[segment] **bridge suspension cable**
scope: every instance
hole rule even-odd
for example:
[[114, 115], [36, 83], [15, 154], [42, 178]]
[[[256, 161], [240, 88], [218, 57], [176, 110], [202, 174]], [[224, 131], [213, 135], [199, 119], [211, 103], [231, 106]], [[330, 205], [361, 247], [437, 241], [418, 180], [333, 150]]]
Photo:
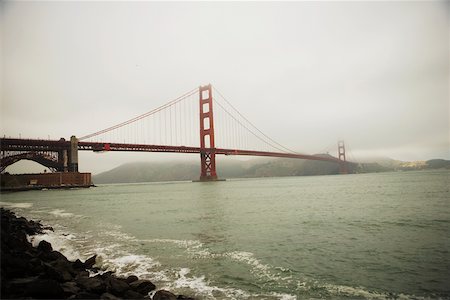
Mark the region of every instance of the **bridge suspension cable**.
[[[218, 89], [212, 86], [213, 106], [210, 108], [214, 110], [211, 118], [204, 118], [200, 117], [199, 89], [193, 89], [167, 103], [145, 113], [110, 127], [81, 137], [80, 141], [90, 142], [132, 144], [159, 145], [179, 147], [200, 147], [199, 143], [200, 121], [205, 123], [202, 128], [207, 129], [211, 127], [215, 133], [215, 148], [275, 152], [291, 154], [301, 154], [282, 145], [270, 137], [257, 127], [233, 105], [223, 95]], [[207, 109], [202, 113], [208, 113]]]
[[[123, 122], [118, 124], [96, 132], [80, 137], [79, 140], [86, 140], [96, 136], [98, 136], [119, 128], [123, 127], [148, 117], [162, 111], [175, 105], [189, 97], [193, 95], [198, 93], [198, 89], [194, 89], [172, 100], [165, 104], [145, 113]], [[170, 110], [170, 114], [172, 113]]]
[[[226, 105], [222, 104], [218, 97], [215, 98], [215, 103], [227, 114], [244, 129], [248, 131], [251, 135], [255, 137], [262, 142], [272, 148], [285, 153], [293, 153], [298, 154], [298, 153], [282, 145], [276, 141], [271, 138], [262, 131], [257, 127], [242, 114], [241, 114], [239, 110], [229, 102], [218, 89], [213, 86], [213, 89], [218, 96], [224, 101]], [[230, 111], [225, 108], [227, 104], [238, 116], [234, 116]]]

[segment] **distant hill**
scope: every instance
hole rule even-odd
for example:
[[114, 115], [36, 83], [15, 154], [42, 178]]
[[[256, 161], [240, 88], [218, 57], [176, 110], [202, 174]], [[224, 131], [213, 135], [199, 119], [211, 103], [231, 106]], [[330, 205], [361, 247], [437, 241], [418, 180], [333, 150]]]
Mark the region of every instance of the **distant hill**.
[[[339, 173], [339, 165], [331, 162], [293, 159], [283, 159], [256, 159], [248, 161], [218, 161], [217, 168], [217, 172], [221, 178], [244, 178], [267, 177], [294, 176], [330, 175]], [[94, 183], [126, 183], [143, 182], [174, 181], [191, 180], [198, 179], [200, 171], [200, 167], [199, 162], [193, 161], [185, 162], [138, 162], [125, 164], [108, 171], [93, 176]], [[366, 162], [355, 164], [349, 164], [349, 173], [365, 173], [404, 170], [432, 169], [443, 168], [450, 169], [450, 160], [435, 159], [427, 161], [411, 162], [404, 162], [388, 159], [384, 159], [380, 162]], [[322, 156], [327, 156], [327, 154], [322, 154]]]
[[438, 159], [427, 160], [426, 163], [427, 169], [450, 169], [450, 160]]
[[[339, 174], [339, 166], [334, 163], [319, 161], [313, 161], [293, 159], [255, 159], [248, 161], [218, 161], [217, 168], [217, 172], [221, 178], [242, 178], [265, 177], [288, 176], [315, 175]], [[122, 183], [141, 182], [174, 181], [189, 180], [198, 179], [200, 171], [200, 166], [198, 162], [194, 161], [188, 161], [186, 162], [138, 162], [125, 164], [108, 171], [93, 176], [94, 183]]]

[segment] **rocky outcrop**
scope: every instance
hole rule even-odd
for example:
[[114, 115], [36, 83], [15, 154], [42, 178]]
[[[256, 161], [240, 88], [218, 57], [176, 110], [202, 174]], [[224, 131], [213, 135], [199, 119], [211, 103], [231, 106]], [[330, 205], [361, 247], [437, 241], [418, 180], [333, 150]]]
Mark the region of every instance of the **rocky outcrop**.
[[[88, 271], [99, 272], [94, 266], [96, 258], [95, 254], [84, 262], [80, 260], [70, 261], [60, 252], [53, 250], [52, 245], [43, 239], [36, 248], [27, 240], [27, 235], [42, 234], [44, 229], [53, 230], [48, 227], [43, 227], [39, 222], [29, 221], [22, 217], [16, 217], [14, 213], [1, 208], [1, 299], [17, 298], [40, 299], [108, 299], [112, 300], [119, 299], [150, 299], [149, 293], [157, 289], [151, 281], [140, 279], [134, 275], [127, 278], [116, 277], [112, 272], [107, 272], [90, 277]], [[154, 299], [193, 299], [181, 295], [177, 296], [164, 290], [155, 292]]]

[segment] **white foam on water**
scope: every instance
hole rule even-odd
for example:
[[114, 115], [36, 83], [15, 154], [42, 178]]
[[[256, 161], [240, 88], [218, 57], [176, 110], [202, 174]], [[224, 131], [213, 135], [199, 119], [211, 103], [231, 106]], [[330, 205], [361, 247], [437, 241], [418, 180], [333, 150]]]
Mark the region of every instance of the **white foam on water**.
[[211, 285], [205, 280], [205, 276], [188, 276], [191, 270], [188, 268], [181, 268], [177, 273], [177, 279], [168, 285], [167, 289], [178, 288], [187, 288], [202, 296], [206, 296], [210, 299], [221, 299], [225, 298], [236, 299], [248, 298], [251, 296], [247, 293], [239, 289], [227, 288], [223, 288]]
[[346, 296], [352, 298], [377, 299], [383, 300], [386, 299], [405, 299], [403, 300], [410, 299], [420, 299], [424, 300], [429, 298], [414, 296], [416, 295], [394, 294], [388, 294], [372, 291], [367, 290], [362, 287], [355, 287], [339, 285], [327, 284], [322, 285], [317, 286], [324, 288], [329, 292], [334, 295], [339, 296]]
[[1, 201], [0, 204], [1, 207], [10, 208], [29, 208], [33, 206], [33, 203], [21, 203], [5, 202]]
[[102, 258], [101, 264], [103, 268], [105, 267], [109, 270], [111, 270], [119, 274], [124, 276], [135, 275], [139, 277], [143, 276], [147, 276], [152, 273], [154, 268], [161, 265], [160, 263], [149, 257], [144, 255], [128, 254], [122, 255], [117, 257], [111, 258], [104, 257], [100, 254]]
[[232, 259], [246, 264], [252, 267], [252, 274], [253, 274], [259, 277], [265, 277], [271, 280], [276, 281], [283, 279], [283, 278], [275, 274], [270, 271], [271, 267], [268, 265], [261, 263], [258, 259], [254, 257], [254, 254], [250, 252], [240, 251], [233, 251], [235, 252], [230, 252], [223, 254]]
[[42, 240], [49, 242], [52, 246], [53, 250], [59, 251], [70, 260], [74, 261], [82, 256], [81, 255], [70, 242], [74, 240], [75, 236], [72, 234], [63, 235], [57, 234], [49, 230], [45, 230], [43, 234], [35, 235], [31, 236], [27, 236], [28, 241], [36, 248]]
[[138, 240], [134, 237], [119, 231], [119, 229], [111, 231], [111, 230], [102, 231], [101, 230], [100, 235], [104, 236], [108, 236], [116, 240], [118, 240], [124, 242], [134, 242]]
[[[227, 287], [219, 287], [211, 284], [204, 275], [198, 276], [191, 275], [191, 270], [188, 268], [181, 268], [175, 275], [175, 280], [167, 281], [166, 289], [188, 289], [193, 291], [197, 294], [210, 299], [232, 299], [255, 298], [293, 300], [297, 297], [289, 294], [277, 293], [266, 294], [264, 295], [260, 294], [254, 295], [239, 289]], [[197, 240], [154, 239], [140, 241], [152, 243], [169, 243], [184, 249], [196, 259], [226, 257], [251, 266], [253, 273], [267, 277], [275, 281], [278, 277], [270, 272], [270, 267], [261, 263], [258, 259], [255, 258], [253, 253], [247, 252], [243, 252], [211, 253], [208, 249], [204, 249], [202, 243]]]
[[[221, 299], [225, 298], [232, 299], [257, 298], [288, 300], [298, 299], [295, 295], [274, 292], [267, 294], [250, 294], [243, 290], [227, 287], [220, 287], [210, 284], [204, 275], [198, 276], [190, 275], [191, 271], [188, 267], [173, 271], [169, 269], [161, 270], [161, 264], [149, 256], [134, 254], [122, 250], [124, 245], [120, 241], [132, 241], [137, 239], [119, 232], [109, 232], [109, 235], [118, 238], [118, 243], [92, 245], [82, 249], [83, 254], [76, 250], [80, 238], [72, 233], [57, 234], [46, 230], [44, 234], [28, 236], [28, 239], [36, 248], [40, 241], [45, 240], [52, 244], [53, 249], [58, 251], [65, 255], [68, 259], [73, 261], [78, 258], [82, 260], [93, 254], [97, 254], [96, 266], [101, 268], [100, 272], [113, 271], [119, 276], [135, 275], [143, 279], [155, 280], [166, 283], [165, 289], [188, 289], [199, 295], [212, 299]], [[142, 241], [160, 243], [170, 243], [203, 257], [227, 257], [251, 266], [252, 272], [257, 276], [262, 276], [275, 281], [283, 279], [270, 271], [271, 267], [260, 262], [251, 252], [237, 251], [220, 254], [211, 253], [207, 250], [202, 248], [202, 243], [195, 240], [152, 239]], [[312, 286], [323, 288], [333, 295], [371, 299], [389, 299], [388, 295], [354, 287], [328, 284], [321, 284], [315, 281]], [[298, 290], [309, 291], [305, 282], [300, 282], [297, 286]], [[402, 294], [396, 296], [400, 299], [425, 299]], [[288, 281], [292, 280], [290, 276]]]
[[339, 285], [326, 284], [324, 285], [320, 286], [324, 288], [329, 292], [335, 295], [343, 295], [353, 297], [361, 297], [367, 299], [387, 299], [387, 295], [381, 293], [371, 292], [366, 290], [362, 288], [358, 288], [347, 286]]
[[145, 240], [139, 240], [141, 241], [151, 243], [169, 243], [174, 244], [180, 247], [188, 249], [197, 249], [202, 247], [203, 245], [200, 241], [196, 240], [186, 240], [166, 239], [147, 239]]
[[208, 258], [221, 257], [223, 254], [216, 254], [212, 253], [208, 250], [203, 248], [203, 243], [197, 240], [186, 240], [166, 239], [148, 239], [144, 240], [138, 240], [140, 241], [150, 243], [164, 243], [173, 244], [178, 247], [186, 250], [192, 257], [196, 259], [203, 258]]
[[177, 274], [177, 279], [164, 288], [171, 289], [181, 289], [186, 288], [192, 290], [197, 294], [208, 299], [269, 299], [292, 300], [296, 300], [297, 296], [284, 293], [256, 294], [250, 294], [247, 292], [240, 289], [227, 287], [220, 287], [210, 284], [205, 278], [205, 276], [189, 276], [191, 270], [188, 268], [181, 268]]
[[285, 300], [296, 300], [297, 298], [297, 296], [289, 294], [280, 293], [276, 293], [274, 292], [270, 294], [272, 296], [278, 298], [276, 299]]
[[103, 237], [110, 236], [114, 238], [109, 240], [117, 243], [106, 244], [102, 242], [94, 245], [89, 249], [91, 252], [97, 254], [97, 257], [95, 266], [101, 268], [102, 270], [115, 272], [119, 276], [125, 276], [135, 275], [142, 279], [156, 280], [161, 281], [168, 281], [170, 280], [165, 271], [157, 270], [161, 265], [159, 262], [149, 256], [137, 254], [130, 252], [130, 245], [137, 240], [133, 237], [123, 233], [117, 232], [103, 231], [99, 234]]
[[60, 217], [71, 217], [75, 215], [72, 213], [65, 212], [65, 210], [61, 209], [56, 209], [51, 211], [50, 211], [47, 213]]

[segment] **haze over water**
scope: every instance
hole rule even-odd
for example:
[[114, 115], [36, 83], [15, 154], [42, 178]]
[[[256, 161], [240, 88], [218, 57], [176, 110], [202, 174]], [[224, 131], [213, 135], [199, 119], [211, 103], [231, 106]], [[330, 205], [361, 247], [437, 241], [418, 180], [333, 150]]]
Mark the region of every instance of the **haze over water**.
[[40, 191], [2, 194], [2, 206], [10, 208], [27, 218], [36, 219], [54, 227], [55, 231], [37, 239], [47, 239], [70, 259], [85, 258], [95, 253], [99, 255], [98, 264], [102, 269], [113, 270], [123, 275], [132, 274], [153, 280], [159, 287], [199, 298], [234, 299], [373, 298], [402, 297], [449, 298], [450, 238], [449, 171], [420, 171], [376, 174], [231, 180], [225, 182], [203, 183], [179, 182], [142, 184], [102, 185], [92, 189]]

